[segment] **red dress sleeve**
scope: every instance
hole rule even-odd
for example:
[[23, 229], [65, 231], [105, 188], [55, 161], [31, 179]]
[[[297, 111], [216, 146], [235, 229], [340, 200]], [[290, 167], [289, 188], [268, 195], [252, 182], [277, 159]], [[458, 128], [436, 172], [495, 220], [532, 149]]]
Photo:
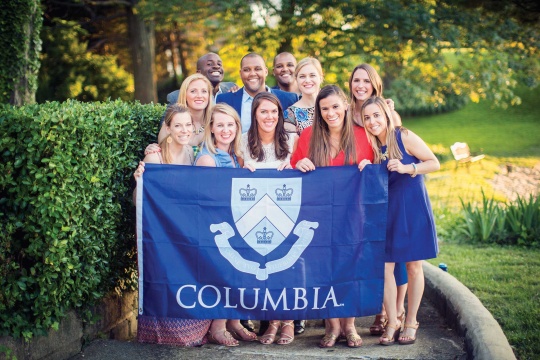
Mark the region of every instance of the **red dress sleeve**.
[[356, 125], [354, 125], [354, 131], [356, 142], [357, 160], [359, 164], [362, 159], [368, 159], [373, 163], [374, 157], [373, 151], [368, 139], [364, 128]]
[[304, 129], [301, 134], [299, 138], [296, 150], [293, 154], [291, 158], [291, 167], [296, 168], [297, 162], [307, 157], [309, 152], [309, 144], [312, 132], [312, 127], [307, 127], [309, 128]]

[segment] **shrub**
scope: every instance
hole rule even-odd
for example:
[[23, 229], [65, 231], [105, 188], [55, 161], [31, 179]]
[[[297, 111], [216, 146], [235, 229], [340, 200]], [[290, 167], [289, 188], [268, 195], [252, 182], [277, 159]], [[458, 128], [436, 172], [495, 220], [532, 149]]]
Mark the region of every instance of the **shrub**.
[[136, 266], [134, 228], [134, 209], [131, 203], [131, 177], [146, 143], [154, 141], [159, 120], [164, 110], [164, 106], [156, 105], [127, 104], [121, 101], [94, 103], [67, 102], [62, 103], [54, 102], [17, 108], [6, 106], [0, 107], [0, 153], [2, 157], [0, 164], [0, 328], [0, 334], [29, 337], [58, 327], [58, 322], [69, 308], [82, 309], [100, 299], [107, 291], [134, 288], [136, 284]]
[[528, 199], [520, 197], [514, 202], [507, 204], [497, 203], [493, 198], [488, 199], [482, 191], [482, 205], [478, 207], [472, 203], [461, 200], [463, 212], [463, 216], [462, 220], [457, 227], [458, 232], [465, 236], [465, 240], [473, 242], [496, 243], [508, 245], [515, 245], [537, 247], [540, 245], [540, 198], [537, 196], [530, 195]]

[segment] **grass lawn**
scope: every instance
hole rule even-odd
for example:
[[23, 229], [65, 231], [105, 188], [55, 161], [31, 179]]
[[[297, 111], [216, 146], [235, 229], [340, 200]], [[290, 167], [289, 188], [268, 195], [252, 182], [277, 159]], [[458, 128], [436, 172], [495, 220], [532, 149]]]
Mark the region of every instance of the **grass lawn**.
[[430, 144], [440, 144], [446, 148], [456, 142], [467, 142], [472, 152], [482, 152], [490, 156], [499, 157], [540, 157], [540, 109], [538, 102], [540, 98], [540, 87], [533, 90], [522, 89], [518, 92], [522, 100], [522, 105], [511, 107], [506, 109], [494, 108], [488, 102], [470, 103], [462, 109], [452, 112], [440, 115], [416, 117], [408, 117], [403, 119], [403, 124], [419, 135], [425, 141]]
[[540, 355], [540, 334], [538, 327], [540, 320], [540, 250], [523, 249], [514, 247], [488, 246], [449, 243], [443, 242], [440, 248], [439, 258], [428, 261], [435, 265], [441, 262], [447, 263], [449, 273], [456, 277], [472, 291], [492, 314], [499, 323], [513, 348], [518, 359], [538, 359]]
[[[504, 170], [502, 166], [506, 163], [532, 167], [540, 162], [540, 110], [538, 103], [540, 97], [540, 87], [532, 91], [521, 89], [519, 93], [523, 101], [522, 105], [505, 109], [492, 108], [486, 101], [478, 104], [471, 103], [461, 110], [446, 114], [402, 119], [404, 125], [419, 135], [439, 154], [446, 156], [449, 160], [442, 162], [440, 171], [428, 175], [426, 182], [436, 217], [440, 237], [444, 240], [439, 257], [430, 263], [446, 262], [450, 272], [477, 296], [498, 321], [519, 359], [540, 359], [540, 279], [540, 250], [493, 245], [487, 246], [457, 243], [450, 238], [452, 221], [461, 208], [459, 199], [474, 201], [481, 199], [482, 189], [488, 196], [506, 202], [506, 197], [494, 190], [490, 182], [496, 174]], [[473, 152], [482, 150], [487, 156], [482, 162], [456, 168], [448, 147], [457, 141], [467, 142]]]

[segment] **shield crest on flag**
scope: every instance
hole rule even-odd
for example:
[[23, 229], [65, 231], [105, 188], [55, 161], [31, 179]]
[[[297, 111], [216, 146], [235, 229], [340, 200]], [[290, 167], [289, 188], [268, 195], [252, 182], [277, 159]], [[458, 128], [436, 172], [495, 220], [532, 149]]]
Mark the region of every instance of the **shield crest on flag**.
[[289, 235], [294, 228], [299, 214], [301, 205], [302, 183], [302, 178], [284, 178], [280, 179], [266, 178], [232, 178], [231, 205], [233, 218], [238, 232], [248, 245], [263, 256], [268, 254], [279, 246]]

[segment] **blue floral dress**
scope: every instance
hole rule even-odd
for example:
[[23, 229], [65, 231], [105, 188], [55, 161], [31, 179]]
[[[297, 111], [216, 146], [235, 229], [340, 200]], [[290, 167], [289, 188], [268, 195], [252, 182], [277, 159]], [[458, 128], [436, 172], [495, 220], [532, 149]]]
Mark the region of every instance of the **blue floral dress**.
[[297, 132], [299, 136], [304, 129], [312, 125], [315, 111], [315, 107], [303, 108], [292, 105], [285, 112], [285, 121], [286, 121], [296, 126]]

